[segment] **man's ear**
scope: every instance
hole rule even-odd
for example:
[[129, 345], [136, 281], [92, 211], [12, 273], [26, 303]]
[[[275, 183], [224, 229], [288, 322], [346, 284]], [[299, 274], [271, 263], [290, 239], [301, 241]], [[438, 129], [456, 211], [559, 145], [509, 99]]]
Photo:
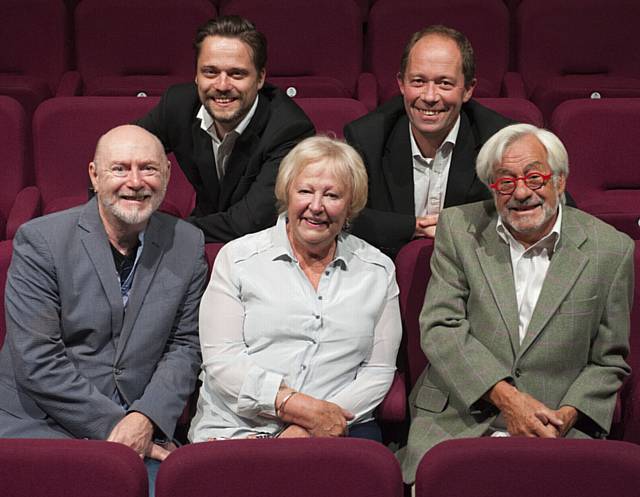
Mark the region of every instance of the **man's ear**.
[[93, 161], [89, 163], [88, 170], [89, 175], [93, 188], [93, 189], [96, 193], [98, 191], [97, 184], [97, 168], [96, 164]]
[[477, 84], [477, 79], [475, 78], [468, 84], [470, 85], [465, 85], [465, 91], [463, 97], [463, 102], [468, 102], [471, 98], [473, 94], [473, 92]]
[[258, 87], [259, 91], [263, 87], [266, 77], [266, 70], [264, 69], [262, 69], [258, 75]]
[[404, 81], [403, 76], [399, 71], [396, 75], [396, 81], [398, 85], [400, 91], [403, 96], [404, 94]]

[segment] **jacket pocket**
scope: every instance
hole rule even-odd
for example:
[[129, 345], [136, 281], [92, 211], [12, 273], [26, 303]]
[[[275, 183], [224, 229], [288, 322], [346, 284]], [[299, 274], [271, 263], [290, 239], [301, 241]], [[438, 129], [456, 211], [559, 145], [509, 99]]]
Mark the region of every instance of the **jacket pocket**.
[[595, 310], [596, 304], [597, 296], [594, 296], [586, 299], [582, 299], [570, 300], [566, 301], [561, 304], [558, 310], [559, 314], [572, 315], [586, 315], [590, 314]]
[[420, 409], [435, 413], [440, 413], [446, 408], [448, 401], [448, 393], [445, 393], [434, 387], [422, 385], [419, 390], [415, 400], [415, 406]]

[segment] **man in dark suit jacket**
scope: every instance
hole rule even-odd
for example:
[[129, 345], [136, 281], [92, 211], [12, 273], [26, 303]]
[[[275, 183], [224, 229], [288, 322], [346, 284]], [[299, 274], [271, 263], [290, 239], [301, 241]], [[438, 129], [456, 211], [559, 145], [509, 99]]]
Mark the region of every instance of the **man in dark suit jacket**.
[[196, 82], [170, 87], [157, 106], [136, 123], [158, 136], [167, 152], [173, 152], [186, 176], [196, 191], [196, 206], [189, 220], [204, 231], [206, 241], [225, 242], [275, 224], [276, 214], [274, 187], [280, 161], [300, 140], [314, 134], [314, 127], [306, 115], [283, 91], [265, 83], [266, 41], [251, 22], [237, 16], [226, 16], [209, 21], [198, 30], [195, 43], [197, 62]]
[[[471, 100], [476, 81], [473, 53], [470, 43], [462, 33], [443, 26], [431, 26], [413, 35], [403, 54], [398, 82], [402, 95], [387, 102], [371, 113], [347, 125], [344, 131], [347, 141], [359, 150], [365, 162], [369, 176], [369, 197], [367, 207], [354, 222], [352, 233], [393, 255], [405, 244], [415, 237], [434, 237], [439, 212], [442, 208], [490, 198], [490, 193], [475, 175], [475, 159], [482, 144], [498, 130], [513, 122]], [[416, 209], [416, 193], [422, 201]], [[418, 177], [422, 188], [413, 180]], [[421, 167], [425, 173], [415, 173]], [[441, 167], [441, 173], [433, 172]]]
[[83, 206], [37, 218], [21, 226], [14, 239], [12, 262], [8, 272], [5, 300], [7, 335], [0, 357], [0, 438], [71, 438], [104, 439], [124, 444], [147, 458], [148, 467], [167, 457], [170, 446], [160, 444], [161, 439], [172, 439], [177, 421], [195, 384], [201, 360], [198, 336], [198, 310], [207, 275], [203, 234], [193, 226], [172, 216], [155, 212], [163, 199], [169, 176], [169, 163], [158, 139], [143, 129], [132, 125], [115, 128], [101, 138], [89, 170], [96, 196]]

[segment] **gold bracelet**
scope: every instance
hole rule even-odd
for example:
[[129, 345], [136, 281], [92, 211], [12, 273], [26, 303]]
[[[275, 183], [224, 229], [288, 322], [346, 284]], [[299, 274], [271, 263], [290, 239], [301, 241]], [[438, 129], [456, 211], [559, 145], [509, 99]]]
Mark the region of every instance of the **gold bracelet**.
[[279, 418], [284, 411], [284, 408], [286, 404], [294, 395], [298, 393], [297, 391], [293, 390], [287, 394], [280, 404], [276, 409], [276, 414]]

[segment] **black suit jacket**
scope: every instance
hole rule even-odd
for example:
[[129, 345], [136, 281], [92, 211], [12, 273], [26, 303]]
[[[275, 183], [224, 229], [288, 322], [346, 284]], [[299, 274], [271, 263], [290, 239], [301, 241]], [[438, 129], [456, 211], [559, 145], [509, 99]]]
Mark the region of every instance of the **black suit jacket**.
[[[374, 111], [347, 125], [343, 131], [347, 141], [359, 151], [365, 163], [369, 177], [369, 189], [367, 206], [354, 221], [352, 233], [393, 256], [401, 247], [412, 239], [415, 229], [415, 214], [413, 168], [409, 132], [409, 121], [404, 108], [402, 97], [398, 96], [387, 102]], [[480, 148], [495, 132], [514, 122], [474, 101], [470, 101], [462, 105], [460, 128], [452, 156], [445, 196], [444, 208], [491, 198], [491, 194], [475, 174], [475, 161]]]
[[238, 139], [229, 158], [222, 182], [218, 181], [210, 136], [200, 126], [200, 120], [196, 117], [201, 105], [195, 84], [189, 83], [172, 86], [166, 91], [158, 105], [136, 123], [156, 135], [162, 142], [167, 152], [173, 152], [181, 168], [196, 191], [196, 206], [189, 220], [203, 230], [207, 242], [226, 242], [248, 233], [255, 232], [273, 225], [277, 219], [274, 192], [275, 181], [281, 160], [300, 140], [314, 134], [313, 124], [304, 113], [282, 90], [266, 84], [259, 92], [258, 107], [248, 126]]

